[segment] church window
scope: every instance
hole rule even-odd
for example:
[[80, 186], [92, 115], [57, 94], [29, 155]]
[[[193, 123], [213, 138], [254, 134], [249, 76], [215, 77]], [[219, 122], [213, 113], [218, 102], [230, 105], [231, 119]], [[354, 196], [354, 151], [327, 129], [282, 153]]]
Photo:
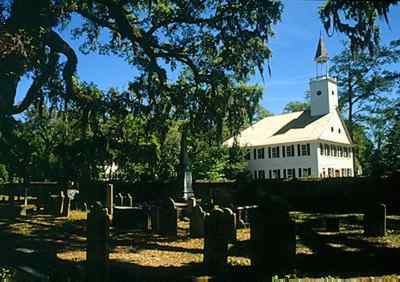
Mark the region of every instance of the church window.
[[271, 147], [269, 147], [268, 150], [268, 157], [271, 158]]
[[324, 144], [320, 143], [320, 154], [323, 155], [324, 155], [324, 150], [323, 145]]
[[264, 159], [264, 148], [259, 148], [257, 151], [258, 159]]
[[341, 133], [341, 129], [339, 127], [338, 131], [339, 135]]
[[352, 169], [348, 168], [350, 169], [347, 169], [347, 174], [348, 176], [352, 176]]
[[272, 179], [272, 170], [269, 170], [269, 179]]
[[348, 157], [348, 148], [346, 147], [344, 147], [344, 157]]
[[298, 177], [302, 177], [302, 169], [300, 168], [298, 168]]
[[254, 179], [257, 180], [257, 171], [255, 169], [254, 174]]
[[311, 168], [303, 168], [303, 175], [304, 177], [308, 177], [311, 176]]
[[310, 144], [307, 144], [307, 155], [310, 155]]
[[280, 152], [280, 148], [279, 146], [277, 147], [272, 147], [272, 158], [279, 158], [280, 155], [279, 150]]
[[290, 145], [286, 147], [286, 153], [287, 157], [293, 157], [294, 155], [294, 145]]
[[259, 170], [258, 173], [258, 178], [261, 179], [265, 179], [265, 171], [263, 170]]
[[298, 144], [297, 147], [298, 156], [302, 155], [301, 154], [300, 148], [300, 144]]
[[303, 156], [307, 155], [307, 148], [306, 144], [302, 144], [301, 147], [301, 155], [303, 155]]
[[346, 172], [346, 170], [342, 168], [341, 170], [342, 176], [342, 177], [346, 176], [345, 170]]
[[323, 168], [323, 173], [322, 174], [325, 179], [326, 176], [326, 170], [327, 169]]
[[283, 178], [287, 178], [287, 174], [286, 171], [287, 173], [286, 169], [283, 169]]
[[334, 127], [331, 127], [331, 132], [334, 132]]
[[332, 169], [330, 168], [328, 168], [328, 177], [332, 177]]
[[291, 169], [287, 169], [287, 178], [291, 178], [294, 177], [293, 172], [293, 170]]
[[319, 89], [316, 93], [317, 96], [320, 96], [322, 93]]
[[285, 146], [282, 146], [282, 157], [284, 158], [286, 153]]
[[337, 148], [334, 144], [333, 146], [333, 154], [336, 158], [337, 154]]
[[257, 150], [255, 149], [253, 149], [253, 159], [256, 160], [257, 158]]
[[330, 156], [330, 154], [329, 145], [327, 144], [325, 144], [325, 155]]
[[273, 178], [275, 179], [279, 179], [280, 177], [280, 170], [278, 169], [274, 169], [273, 172]]

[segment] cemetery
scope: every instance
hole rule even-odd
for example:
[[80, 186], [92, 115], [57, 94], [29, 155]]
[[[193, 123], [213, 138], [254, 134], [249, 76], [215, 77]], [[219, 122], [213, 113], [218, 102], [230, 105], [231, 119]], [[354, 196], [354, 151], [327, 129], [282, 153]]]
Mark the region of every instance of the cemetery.
[[0, 282], [319, 282], [400, 281], [400, 16], [400, 0], [205, 0], [188, 1], [160, 0], [0, 0]]
[[[217, 183], [209, 183], [209, 190], [216, 192], [203, 191], [203, 195], [213, 195], [209, 197], [183, 199], [174, 194], [175, 198], [149, 199], [140, 203], [134, 193], [119, 192], [117, 184], [97, 183], [103, 194], [100, 198], [86, 199], [75, 189], [60, 190], [61, 185], [45, 183], [31, 183], [27, 189], [16, 188], [9, 190], [3, 186], [0, 207], [1, 241], [7, 243], [0, 256], [0, 264], [11, 268], [17, 281], [213, 281], [220, 279], [224, 281], [260, 281], [266, 277], [281, 279], [317, 279], [323, 277], [340, 279], [371, 277], [400, 279], [396, 261], [400, 256], [400, 215], [398, 210], [390, 211], [391, 203], [370, 203], [366, 209], [359, 209], [355, 204], [352, 210], [343, 205], [334, 212], [329, 206], [324, 210], [291, 209], [289, 202], [281, 196], [271, 194], [247, 204], [232, 195], [240, 195], [240, 190], [227, 197], [216, 188]], [[208, 186], [203, 182], [193, 186], [195, 194]], [[274, 183], [252, 183], [268, 190]], [[398, 181], [397, 175], [383, 181], [387, 185]], [[221, 183], [221, 189], [235, 189], [231, 183]]]

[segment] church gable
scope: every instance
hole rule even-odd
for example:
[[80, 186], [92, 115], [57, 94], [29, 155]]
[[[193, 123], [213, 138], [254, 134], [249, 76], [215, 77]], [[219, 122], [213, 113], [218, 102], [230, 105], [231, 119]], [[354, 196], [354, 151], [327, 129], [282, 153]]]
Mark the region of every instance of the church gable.
[[330, 114], [330, 119], [328, 123], [326, 125], [320, 136], [320, 139], [323, 140], [337, 143], [348, 144], [352, 144], [352, 142], [347, 129], [338, 111], [335, 111]]

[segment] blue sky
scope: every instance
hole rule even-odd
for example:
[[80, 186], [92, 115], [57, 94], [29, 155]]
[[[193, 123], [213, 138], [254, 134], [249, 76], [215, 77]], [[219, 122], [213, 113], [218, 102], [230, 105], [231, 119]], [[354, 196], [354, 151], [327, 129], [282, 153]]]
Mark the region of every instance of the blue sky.
[[[285, 0], [284, 5], [284, 12], [281, 22], [274, 27], [276, 35], [270, 39], [270, 46], [274, 52], [271, 60], [272, 74], [270, 78], [266, 72], [262, 80], [260, 73], [251, 78], [251, 83], [258, 83], [263, 85], [264, 91], [261, 103], [265, 108], [275, 114], [281, 113], [285, 105], [291, 101], [304, 101], [305, 93], [308, 88], [308, 81], [315, 73], [315, 67], [313, 59], [320, 32], [323, 28], [318, 13], [318, 7], [324, 2], [316, 0]], [[76, 41], [72, 41], [69, 33], [64, 30], [63, 35], [72, 45], [78, 54], [79, 59], [78, 74], [82, 80], [96, 83], [101, 89], [106, 90], [111, 87], [116, 87], [121, 90], [126, 88], [129, 82], [135, 75], [135, 70], [119, 57], [113, 56], [102, 56], [95, 54], [84, 55], [78, 51], [78, 45]], [[382, 38], [383, 44], [394, 39], [400, 39], [400, 6], [392, 8], [389, 16], [390, 22], [390, 28], [381, 20]], [[342, 34], [335, 33], [332, 37], [324, 36], [330, 58], [342, 51], [342, 43], [345, 38]], [[29, 81], [23, 80], [19, 86], [17, 100], [22, 99], [22, 95], [29, 86]]]

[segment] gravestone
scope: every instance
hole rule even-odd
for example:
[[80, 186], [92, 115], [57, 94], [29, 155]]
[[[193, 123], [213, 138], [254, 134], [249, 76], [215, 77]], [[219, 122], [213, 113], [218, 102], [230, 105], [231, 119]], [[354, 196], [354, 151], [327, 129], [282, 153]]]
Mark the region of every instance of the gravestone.
[[228, 240], [228, 236], [226, 236], [224, 213], [222, 209], [218, 208], [214, 208], [206, 218], [205, 221], [204, 252], [203, 262], [206, 268], [207, 273], [212, 274], [218, 274], [223, 272], [226, 266], [227, 262]]
[[[58, 202], [59, 210], [59, 215], [57, 216], [62, 216], [64, 212], [64, 205], [65, 195], [63, 191], [60, 191], [59, 196], [58, 194], [59, 204]], [[58, 210], [58, 207], [57, 208]]]
[[189, 229], [190, 229], [190, 237], [195, 238], [200, 238], [204, 236], [204, 232], [205, 220], [207, 213], [203, 211], [203, 210], [200, 205], [197, 205], [193, 207], [191, 214]]
[[236, 215], [231, 209], [227, 208], [223, 208], [224, 214], [224, 222], [225, 230], [229, 242], [233, 243], [237, 241], [236, 222]]
[[50, 214], [51, 214], [56, 217], [58, 217], [62, 215], [63, 210], [64, 194], [62, 190], [58, 195], [50, 195], [50, 201], [49, 206]]
[[133, 207], [133, 198], [131, 194], [129, 193], [127, 194], [128, 202], [130, 207]]
[[290, 220], [288, 207], [286, 203], [279, 198], [271, 197], [266, 197], [256, 209], [251, 210], [250, 218], [251, 238], [250, 244], [251, 246], [251, 263], [258, 275], [263, 275], [267, 277], [273, 273], [290, 270], [293, 265], [296, 252], [296, 236], [294, 223]]
[[62, 204], [63, 205], [62, 209], [62, 213], [61, 216], [65, 217], [69, 217], [71, 202], [71, 195], [70, 195], [67, 190], [66, 196], [65, 194]]
[[384, 204], [375, 204], [373, 205], [367, 209], [364, 215], [364, 232], [366, 236], [378, 237], [387, 235], [386, 234], [386, 205]]
[[124, 206], [124, 195], [123, 197], [122, 193], [118, 193], [117, 198], [117, 204], [120, 206]]
[[87, 269], [87, 282], [109, 282], [109, 224], [107, 212], [107, 209], [103, 208], [100, 202], [96, 202], [89, 212], [87, 222], [87, 259], [86, 263]]
[[160, 217], [159, 219], [160, 211], [160, 207], [158, 206], [151, 206], [150, 209], [151, 230], [154, 233], [159, 233], [160, 231]]
[[111, 218], [113, 217], [114, 199], [114, 195], [113, 184], [106, 184], [106, 188], [105, 186], [106, 192], [106, 205], [107, 211]]
[[169, 198], [168, 200], [164, 202], [159, 211], [159, 230], [160, 234], [168, 236], [177, 236], [177, 211], [175, 207], [175, 204], [172, 198]]

